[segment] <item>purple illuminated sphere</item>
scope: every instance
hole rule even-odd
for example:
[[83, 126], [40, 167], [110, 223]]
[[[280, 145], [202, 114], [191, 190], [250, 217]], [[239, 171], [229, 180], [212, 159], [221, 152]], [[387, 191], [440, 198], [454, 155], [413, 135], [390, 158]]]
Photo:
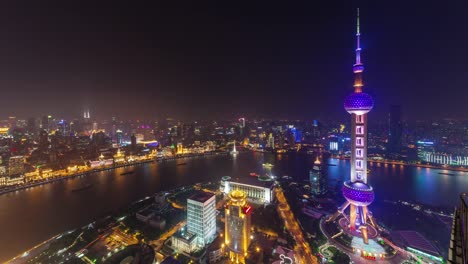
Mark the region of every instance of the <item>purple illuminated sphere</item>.
[[349, 95], [345, 98], [344, 105], [345, 110], [349, 113], [354, 113], [360, 115], [368, 113], [373, 107], [374, 106], [374, 102], [372, 98], [369, 94], [361, 92], [362, 93], [353, 93]]
[[352, 183], [348, 181], [344, 183], [342, 189], [343, 196], [352, 204], [360, 206], [366, 206], [372, 203], [374, 199], [374, 192], [372, 188], [368, 185], [364, 183], [360, 182], [354, 182]]

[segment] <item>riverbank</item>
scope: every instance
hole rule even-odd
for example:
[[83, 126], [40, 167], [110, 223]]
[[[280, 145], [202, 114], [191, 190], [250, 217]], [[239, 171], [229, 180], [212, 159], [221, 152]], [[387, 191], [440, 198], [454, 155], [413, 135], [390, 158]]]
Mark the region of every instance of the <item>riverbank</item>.
[[[417, 164], [405, 162], [388, 160], [369, 160], [368, 158], [368, 164], [371, 166], [380, 166], [381, 163], [385, 166], [391, 165], [392, 166], [406, 166], [422, 168], [438, 169], [442, 170], [451, 171], [455, 171], [468, 172], [468, 168], [462, 167], [444, 166], [440, 165], [422, 164]], [[348, 157], [336, 156], [331, 156], [331, 158], [343, 160], [350, 160], [350, 158]]]
[[[253, 172], [260, 174], [267, 173], [262, 164], [267, 163], [273, 164], [272, 173], [279, 176], [288, 175], [292, 181], [299, 183], [309, 179], [309, 172], [315, 161], [307, 155], [297, 155], [291, 154], [282, 157], [267, 153], [256, 153], [249, 151], [242, 151], [234, 158], [228, 154], [163, 162], [155, 162], [127, 168], [120, 168], [74, 179], [66, 180], [0, 196], [0, 225], [5, 227], [0, 242], [0, 263], [42, 242], [59, 233], [84, 225], [125, 207], [132, 202], [161, 191], [173, 189], [182, 186], [194, 185], [201, 182], [219, 181], [222, 175], [228, 175], [233, 178], [247, 176]], [[468, 177], [461, 172], [456, 172], [454, 176], [439, 175], [440, 170], [422, 169], [406, 166], [373, 166], [371, 170], [370, 183], [376, 191], [376, 199], [371, 209], [376, 219], [385, 219], [388, 223], [400, 219], [411, 228], [416, 224], [420, 225], [420, 220], [416, 223], [415, 217], [402, 217], [404, 213], [419, 212], [406, 206], [395, 212], [383, 200], [408, 202], [446, 208], [452, 208], [459, 203], [459, 193], [468, 190]], [[341, 182], [349, 178], [350, 165], [349, 161], [330, 159], [323, 163], [332, 163], [336, 166], [324, 166], [327, 172], [331, 193], [337, 193], [337, 203], [341, 204], [344, 199], [341, 193]], [[71, 191], [91, 183], [92, 188], [77, 192]], [[135, 171], [130, 175], [120, 176], [127, 171]], [[441, 216], [436, 216], [431, 221], [435, 222]], [[444, 231], [449, 239], [450, 231]], [[426, 214], [421, 209], [420, 214]]]
[[[457, 167], [445, 165], [425, 164], [419, 164], [415, 163], [405, 162], [394, 160], [373, 160], [368, 157], [368, 164], [372, 166], [374, 165], [379, 166], [381, 164], [385, 166], [391, 165], [392, 166], [405, 166], [423, 168], [437, 169], [449, 171], [455, 171], [468, 172], [468, 167]], [[295, 154], [295, 155], [299, 153], [303, 155], [312, 155], [314, 154], [303, 152], [292, 151], [280, 152], [275, 152], [263, 150], [255, 149], [250, 150], [255, 153], [269, 153], [277, 155], [284, 155]], [[330, 155], [329, 158], [333, 159], [346, 160], [350, 160], [350, 157], [339, 155]]]
[[[137, 244], [141, 241], [148, 241], [149, 245], [159, 246], [185, 224], [186, 209], [176, 207], [168, 208], [162, 213], [165, 225], [160, 228], [154, 228], [149, 226], [143, 221], [137, 219], [135, 213], [154, 205], [154, 195], [143, 198], [133, 202], [129, 205], [110, 214], [78, 228], [68, 231], [63, 232], [29, 249], [5, 262], [7, 263], [44, 262], [65, 262], [71, 260], [76, 260], [75, 256], [83, 260], [109, 258], [110, 254], [114, 254], [132, 245]], [[197, 190], [203, 189], [213, 192], [217, 191], [218, 187], [210, 182], [184, 186], [164, 191], [167, 195], [186, 200], [186, 193], [192, 194]], [[112, 246], [108, 244], [118, 244], [118, 246]], [[110, 239], [113, 243], [108, 243]], [[108, 248], [112, 247], [112, 251]]]
[[159, 157], [154, 158], [135, 161], [118, 164], [114, 164], [110, 166], [105, 166], [97, 168], [89, 169], [89, 170], [72, 173], [62, 176], [55, 176], [45, 180], [36, 181], [15, 186], [13, 186], [10, 188], [0, 190], [0, 195], [8, 193], [15, 192], [42, 185], [55, 182], [78, 177], [87, 176], [90, 174], [97, 173], [97, 172], [113, 170], [119, 168], [125, 167], [136, 166], [149, 163], [158, 162], [163, 162], [176, 160], [181, 159], [201, 157], [217, 155], [226, 155], [230, 152], [208, 152], [210, 153], [194, 154], [189, 154], [166, 158], [165, 157], [157, 158]]

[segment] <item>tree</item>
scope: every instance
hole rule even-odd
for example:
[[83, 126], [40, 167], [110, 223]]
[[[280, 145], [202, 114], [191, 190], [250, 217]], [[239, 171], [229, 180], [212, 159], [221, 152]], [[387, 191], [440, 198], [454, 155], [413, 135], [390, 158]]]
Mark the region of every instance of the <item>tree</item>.
[[333, 253], [332, 261], [335, 263], [350, 263], [350, 259], [348, 255], [339, 251], [337, 251]]

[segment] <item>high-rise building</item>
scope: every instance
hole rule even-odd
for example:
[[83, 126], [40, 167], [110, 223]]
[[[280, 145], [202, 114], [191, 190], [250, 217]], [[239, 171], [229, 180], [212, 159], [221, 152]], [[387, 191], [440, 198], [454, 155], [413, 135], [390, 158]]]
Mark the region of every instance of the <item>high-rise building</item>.
[[268, 148], [275, 149], [275, 143], [273, 133], [269, 133], [268, 137], [267, 146]]
[[326, 174], [325, 176], [324, 172], [322, 168], [322, 165], [318, 157], [317, 158], [314, 163], [312, 170], [309, 171], [310, 181], [311, 193], [315, 195], [321, 195], [326, 193], [327, 189]]
[[90, 113], [89, 109], [85, 109], [83, 113], [83, 118], [85, 121], [89, 121], [90, 119]]
[[313, 120], [312, 127], [312, 136], [315, 138], [317, 138], [321, 136], [319, 122], [317, 120]]
[[398, 105], [391, 105], [389, 110], [388, 123], [388, 131], [387, 154], [390, 155], [399, 155], [401, 151], [402, 139], [402, 131], [403, 127], [401, 117], [401, 107]]
[[245, 128], [245, 118], [239, 118], [239, 124], [241, 128]]
[[344, 182], [342, 189], [343, 196], [345, 197], [346, 201], [328, 221], [334, 221], [338, 216], [347, 214], [344, 211], [349, 207], [349, 216], [345, 216], [339, 219], [339, 223], [342, 228], [347, 230], [355, 236], [362, 237], [365, 244], [369, 244], [369, 237], [374, 238], [378, 236], [377, 227], [367, 207], [374, 201], [374, 190], [367, 182], [367, 113], [370, 112], [374, 105], [373, 98], [368, 94], [362, 91], [363, 86], [362, 75], [364, 67], [361, 61], [359, 14], [358, 9], [356, 39], [357, 37], [356, 61], [352, 68], [355, 76], [354, 83], [354, 92], [346, 97], [344, 103], [344, 108], [351, 116], [351, 165], [350, 180]]
[[190, 197], [187, 201], [187, 232], [197, 235], [197, 241], [200, 246], [203, 246], [211, 242], [215, 238], [216, 232], [216, 200], [215, 195], [210, 193], [200, 191]]
[[64, 136], [69, 136], [70, 134], [70, 124], [66, 121], [62, 119], [62, 120], [59, 121], [57, 125], [57, 129], [63, 137]]
[[49, 121], [51, 117], [52, 116], [43, 116], [41, 119], [41, 128], [46, 131], [48, 132], [49, 130]]
[[456, 209], [454, 214], [452, 231], [448, 259], [448, 263], [459, 264], [468, 263], [468, 193], [462, 193], [460, 196], [460, 203], [459, 208]]
[[16, 117], [11, 116], [9, 117], [8, 118], [9, 127], [12, 128], [16, 127]]
[[123, 131], [119, 129], [117, 129], [116, 132], [116, 142], [119, 146], [122, 145], [123, 141]]
[[239, 129], [240, 136], [243, 136], [244, 134], [246, 124], [245, 123], [245, 118], [240, 118], [238, 119], [239, 123], [239, 125], [240, 131]]
[[229, 193], [229, 200], [226, 206], [225, 213], [225, 244], [229, 252], [229, 258], [231, 262], [238, 263], [245, 263], [247, 255], [247, 251], [250, 243], [250, 228], [251, 222], [250, 215], [252, 208], [247, 203], [247, 194], [244, 192], [239, 190], [235, 190]]
[[135, 134], [132, 134], [131, 137], [131, 146], [132, 150], [135, 150], [136, 148], [137, 140]]
[[30, 117], [29, 119], [28, 117], [27, 124], [27, 131], [29, 135], [34, 135], [36, 132], [36, 119], [34, 117]]

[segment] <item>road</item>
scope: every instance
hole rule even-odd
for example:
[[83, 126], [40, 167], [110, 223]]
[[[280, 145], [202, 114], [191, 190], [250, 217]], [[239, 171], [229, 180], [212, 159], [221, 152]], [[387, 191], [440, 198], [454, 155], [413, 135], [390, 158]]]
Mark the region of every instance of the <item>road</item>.
[[149, 242], [150, 245], [154, 247], [155, 252], [159, 251], [163, 245], [165, 240], [166, 240], [169, 238], [180, 229], [187, 224], [185, 220], [180, 222], [171, 229], [166, 232], [160, 236], [157, 240], [153, 240]]
[[302, 232], [302, 231], [289, 206], [283, 192], [280, 188], [275, 188], [275, 194], [278, 201], [278, 205], [277, 209], [279, 214], [283, 220], [286, 228], [291, 235], [294, 239], [296, 243], [294, 250], [296, 256], [301, 264], [313, 264], [318, 263], [317, 257], [313, 255], [309, 245], [306, 241]]

